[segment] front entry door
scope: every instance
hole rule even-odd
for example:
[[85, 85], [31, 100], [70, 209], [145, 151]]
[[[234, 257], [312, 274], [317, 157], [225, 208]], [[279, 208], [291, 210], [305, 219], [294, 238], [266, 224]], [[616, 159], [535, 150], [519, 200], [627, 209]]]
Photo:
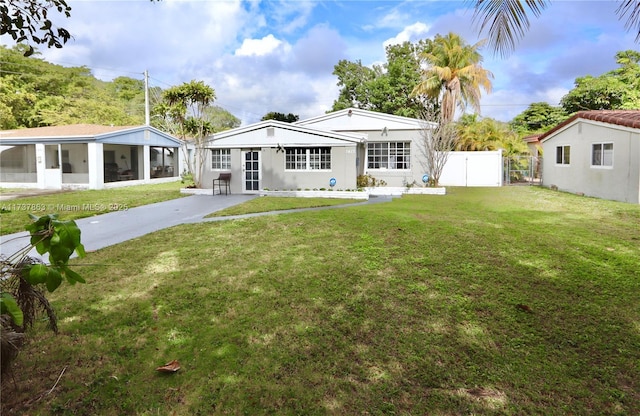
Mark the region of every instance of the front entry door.
[[257, 193], [260, 189], [260, 150], [242, 150], [243, 166], [243, 193]]

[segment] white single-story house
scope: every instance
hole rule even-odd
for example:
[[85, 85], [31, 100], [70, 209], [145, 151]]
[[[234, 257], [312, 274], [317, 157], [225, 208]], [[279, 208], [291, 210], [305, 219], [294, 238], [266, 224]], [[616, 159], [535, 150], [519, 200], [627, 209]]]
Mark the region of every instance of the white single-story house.
[[261, 122], [218, 133], [211, 137], [207, 147], [211, 149], [202, 182], [205, 187], [211, 187], [215, 178], [221, 173], [231, 173], [230, 193], [259, 193], [262, 189], [281, 190], [312, 189], [329, 189], [333, 186], [337, 189], [355, 189], [358, 164], [357, 156], [366, 139], [364, 135], [318, 130], [295, 124], [272, 120]]
[[581, 111], [544, 134], [540, 138], [545, 156], [543, 160], [543, 185], [564, 191], [606, 199], [640, 204], [640, 110], [600, 110], [598, 111]]
[[15, 188], [64, 189], [97, 189], [138, 184], [178, 180], [184, 168], [182, 141], [153, 127], [147, 126], [110, 126], [80, 124], [76, 125], [53, 126], [0, 131], [0, 186]]
[[[350, 108], [289, 124], [270, 120], [214, 134], [209, 139], [207, 146], [210, 150], [202, 184], [209, 189], [221, 173], [231, 173], [230, 193], [258, 193], [262, 190], [313, 190], [317, 189], [356, 190], [358, 175], [369, 175], [391, 188], [422, 186], [426, 170], [423, 141], [426, 121], [354, 108]], [[441, 183], [446, 186], [502, 186], [502, 165], [501, 152], [452, 152], [449, 163], [445, 166]]]
[[366, 143], [358, 149], [358, 175], [367, 174], [385, 182], [389, 187], [401, 187], [414, 184], [422, 185], [422, 178], [426, 171], [424, 159], [423, 132], [428, 122], [422, 120], [354, 108], [350, 108], [326, 114], [297, 122], [297, 125], [323, 130], [345, 133], [353, 133], [366, 135]]
[[422, 181], [424, 169], [420, 162], [421, 120], [352, 108], [293, 123], [286, 123], [269, 120], [215, 134], [210, 139], [208, 146], [211, 150], [210, 170], [206, 173], [203, 184], [209, 187], [220, 172], [231, 172], [231, 192], [245, 193], [258, 192], [263, 189], [335, 189], [352, 190], [357, 188], [357, 176], [367, 174], [386, 182], [388, 186], [404, 186]]

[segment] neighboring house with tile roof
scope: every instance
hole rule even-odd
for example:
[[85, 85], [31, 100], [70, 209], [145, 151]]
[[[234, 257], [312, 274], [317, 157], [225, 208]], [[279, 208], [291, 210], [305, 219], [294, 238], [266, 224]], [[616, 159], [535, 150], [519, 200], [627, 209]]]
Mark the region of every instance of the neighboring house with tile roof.
[[182, 141], [153, 127], [147, 126], [108, 126], [85, 124], [78, 124], [0, 131], [0, 187], [54, 189], [98, 189], [146, 183], [178, 180], [184, 168], [184, 162]]
[[523, 140], [527, 145], [530, 155], [534, 157], [540, 157], [542, 152], [540, 150], [542, 149], [540, 141], [541, 134], [535, 134], [529, 135], [524, 137]]
[[543, 185], [564, 191], [607, 199], [640, 204], [640, 110], [596, 110], [579, 112], [539, 137], [545, 156], [543, 160]]

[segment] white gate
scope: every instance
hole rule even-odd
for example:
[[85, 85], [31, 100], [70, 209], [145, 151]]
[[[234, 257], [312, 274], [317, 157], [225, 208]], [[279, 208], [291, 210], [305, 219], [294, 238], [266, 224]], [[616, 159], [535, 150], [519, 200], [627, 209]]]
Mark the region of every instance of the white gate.
[[439, 182], [443, 186], [495, 187], [502, 186], [503, 171], [502, 150], [496, 151], [474, 151], [450, 152]]

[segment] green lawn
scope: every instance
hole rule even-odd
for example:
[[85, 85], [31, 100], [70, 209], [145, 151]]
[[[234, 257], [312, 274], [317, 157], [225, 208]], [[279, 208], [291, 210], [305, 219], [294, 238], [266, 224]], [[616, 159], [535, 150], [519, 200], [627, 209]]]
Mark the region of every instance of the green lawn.
[[231, 216], [255, 213], [296, 209], [312, 208], [329, 206], [344, 205], [358, 203], [362, 203], [362, 200], [352, 199], [328, 198], [306, 198], [284, 197], [261, 197], [250, 200], [245, 203], [227, 208], [208, 215], [207, 217], [212, 217]]
[[[640, 414], [640, 206], [586, 198], [533, 187], [490, 188], [451, 188], [446, 196], [406, 196], [387, 203], [175, 227], [93, 253], [75, 262], [88, 284], [62, 287], [51, 296], [59, 318], [60, 334], [56, 336], [39, 327], [15, 363], [12, 377], [3, 380], [2, 414], [198, 415], [233, 414], [375, 415]], [[174, 359], [180, 360], [181, 370], [173, 374], [159, 374], [154, 368]]]
[[[106, 213], [116, 210], [124, 210], [138, 206], [164, 201], [181, 197], [186, 195], [180, 193], [180, 188], [185, 186], [181, 181], [167, 183], [98, 190], [83, 190], [42, 195], [0, 201], [0, 236], [25, 230], [25, 226], [30, 222], [29, 213], [39, 216], [51, 213], [58, 213], [62, 219], [78, 219]], [[2, 193], [9, 193], [5, 189]]]

